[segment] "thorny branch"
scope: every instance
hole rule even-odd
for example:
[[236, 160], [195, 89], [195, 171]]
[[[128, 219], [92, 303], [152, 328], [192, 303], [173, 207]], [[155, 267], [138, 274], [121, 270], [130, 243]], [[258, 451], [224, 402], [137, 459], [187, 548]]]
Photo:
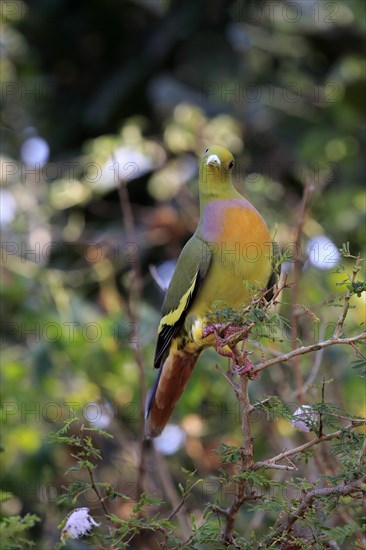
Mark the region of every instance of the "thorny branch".
[[268, 360], [258, 364], [253, 370], [251, 374], [256, 374], [262, 370], [271, 366], [282, 362], [286, 362], [300, 355], [303, 355], [311, 352], [320, 350], [331, 346], [340, 344], [351, 345], [355, 343], [366, 339], [366, 330], [360, 334], [356, 336], [347, 338], [331, 338], [321, 342], [307, 346], [302, 346], [286, 354]]
[[[332, 337], [312, 345], [299, 347], [286, 354], [277, 354], [273, 357], [256, 365], [250, 372], [239, 377], [239, 384], [235, 384], [228, 375], [222, 373], [234, 388], [241, 408], [243, 445], [241, 449], [241, 459], [238, 468], [238, 473], [259, 469], [296, 470], [297, 468], [290, 458], [300, 454], [321, 443], [342, 437], [344, 432], [366, 424], [366, 419], [349, 419], [349, 424], [344, 428], [328, 434], [323, 434], [321, 430], [317, 437], [301, 445], [289, 450], [285, 450], [270, 459], [253, 463], [253, 446], [249, 418], [253, 408], [249, 399], [248, 388], [250, 377], [271, 366], [298, 358], [302, 355], [318, 351], [310, 377], [305, 384], [297, 376], [296, 393], [300, 396], [304, 393], [314, 379], [320, 367], [323, 349], [335, 345], [349, 345], [359, 352], [356, 343], [366, 339], [366, 331], [353, 337], [341, 338], [341, 333], [349, 308], [350, 299], [353, 293], [351, 288], [345, 295], [342, 311], [339, 317]], [[312, 505], [315, 499], [320, 497], [334, 494], [345, 495], [366, 490], [360, 486], [364, 482], [364, 478], [351, 483], [308, 492], [296, 512], [288, 513], [275, 534], [280, 536], [289, 530], [296, 520], [303, 516]], [[209, 506], [212, 510], [226, 519], [222, 537], [225, 544], [235, 544], [234, 532], [237, 515], [243, 503], [260, 497], [254, 493], [246, 495], [246, 478], [239, 476], [235, 489], [235, 494], [231, 504], [227, 509], [214, 505]], [[249, 323], [243, 329], [228, 337], [224, 343], [234, 351], [237, 344], [247, 338], [255, 323]], [[262, 294], [243, 310], [243, 315], [250, 312], [252, 308], [260, 304], [265, 310], [275, 304], [278, 296], [284, 287], [288, 287], [285, 280], [283, 287], [275, 289], [274, 296], [270, 302], [264, 302]], [[361, 260], [358, 256], [350, 281], [352, 286], [356, 279]], [[366, 439], [358, 458], [361, 463], [366, 447]], [[286, 460], [286, 464], [279, 464], [281, 460]], [[295, 367], [300, 363], [294, 362]]]
[[[355, 343], [366, 339], [366, 331], [363, 332], [356, 336], [348, 338], [343, 338], [339, 337], [349, 308], [349, 302], [353, 292], [349, 291], [345, 295], [343, 308], [332, 337], [326, 340], [307, 346], [302, 346], [284, 354], [277, 354], [272, 358], [257, 364], [251, 372], [251, 376], [254, 376], [262, 370], [276, 364], [289, 361], [295, 359], [300, 356], [315, 351], [320, 351], [328, 347], [335, 345], [349, 345], [354, 347]], [[284, 288], [289, 288], [285, 281], [283, 285], [274, 290], [274, 295], [270, 302], [264, 303], [263, 300], [264, 295], [263, 293], [242, 311], [243, 316], [250, 312], [256, 305], [262, 304], [264, 309], [268, 309], [277, 303], [277, 298]], [[226, 345], [233, 349], [237, 343], [248, 337], [249, 334], [254, 327], [256, 323], [250, 323], [241, 330], [236, 332], [224, 340], [223, 345]], [[351, 282], [354, 282], [357, 273], [359, 269], [354, 269]], [[311, 382], [308, 380], [305, 385], [300, 388], [303, 392]], [[320, 363], [321, 355], [317, 362]], [[298, 395], [299, 388], [295, 391]], [[317, 364], [316, 371], [319, 369]], [[228, 322], [225, 326], [229, 326]]]
[[[237, 396], [241, 409], [243, 445], [241, 449], [241, 462], [238, 469], [239, 473], [244, 472], [252, 468], [253, 464], [253, 446], [250, 423], [250, 413], [253, 408], [250, 402], [248, 393], [249, 377], [242, 376], [236, 391]], [[235, 543], [234, 538], [234, 531], [237, 515], [243, 503], [246, 499], [245, 489], [246, 487], [246, 480], [243, 478], [236, 483], [235, 494], [233, 500], [229, 508], [225, 511], [226, 519], [226, 524], [223, 532], [222, 537], [225, 542], [230, 544]]]
[[[341, 429], [326, 435], [312, 439], [304, 444], [292, 449], [285, 451], [283, 451], [277, 455], [265, 461], [255, 463], [255, 468], [271, 467], [281, 460], [286, 459], [290, 457], [301, 453], [314, 446], [326, 441], [341, 437], [345, 430], [351, 429], [359, 426], [366, 425], [366, 419], [362, 419], [358, 420], [354, 420], [350, 423], [343, 429]], [[292, 467], [287, 469], [293, 469]]]
[[307, 492], [301, 499], [301, 502], [295, 511], [287, 515], [278, 527], [275, 534], [271, 537], [271, 541], [266, 545], [271, 546], [271, 542], [274, 543], [285, 534], [289, 532], [297, 520], [303, 517], [310, 508], [312, 507], [315, 500], [321, 498], [328, 497], [334, 495], [341, 496], [345, 496], [357, 493], [361, 493], [366, 494], [366, 486], [362, 486], [366, 483], [366, 473], [362, 477], [349, 483], [333, 487], [317, 488]]

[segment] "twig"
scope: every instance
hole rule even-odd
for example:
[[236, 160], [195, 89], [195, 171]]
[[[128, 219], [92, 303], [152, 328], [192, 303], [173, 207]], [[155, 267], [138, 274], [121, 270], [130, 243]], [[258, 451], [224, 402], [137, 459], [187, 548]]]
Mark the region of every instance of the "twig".
[[[319, 371], [324, 353], [324, 348], [317, 351], [310, 373], [302, 388], [302, 393], [305, 395], [310, 387], [313, 383]], [[324, 338], [324, 330], [322, 330], [320, 336], [321, 339]], [[298, 396], [298, 391], [296, 390], [291, 397]], [[355, 344], [351, 344], [352, 346]]]
[[324, 412], [322, 412], [323, 416], [325, 417], [329, 417], [329, 416], [344, 420], [351, 422], [360, 420], [364, 420], [361, 418], [353, 418], [349, 416], [345, 416], [338, 413]]
[[[144, 441], [146, 386], [142, 352], [138, 341], [136, 341], [134, 348], [135, 359], [140, 375], [140, 424], [141, 428], [140, 443], [140, 457], [138, 469], [137, 484], [137, 495], [140, 496], [144, 489], [145, 465], [145, 448]], [[130, 201], [126, 186], [128, 182], [120, 179], [118, 188], [121, 208], [127, 239], [127, 240], [136, 244], [136, 238], [135, 223]], [[135, 306], [140, 303], [141, 296], [142, 282], [139, 257], [136, 250], [135, 262], [132, 265], [133, 284], [130, 290], [134, 289], [135, 293]], [[136, 312], [131, 303], [131, 297], [127, 297], [126, 304], [127, 314], [134, 327], [137, 325], [138, 317]]]
[[[291, 340], [293, 349], [297, 346], [298, 328], [298, 309], [294, 306], [298, 303], [299, 286], [301, 271], [303, 264], [303, 255], [300, 253], [301, 249], [301, 243], [306, 212], [308, 207], [313, 189], [313, 185], [309, 176], [306, 181], [300, 209], [297, 215], [297, 220], [295, 242], [295, 257], [293, 269], [293, 283], [291, 291], [292, 308], [291, 313]], [[304, 402], [303, 382], [300, 361], [297, 355], [294, 362], [294, 370], [295, 386], [301, 404], [305, 403]]]
[[284, 465], [276, 464], [267, 464], [264, 462], [258, 462], [255, 464], [255, 468], [259, 468], [272, 469], [278, 470], [295, 471], [299, 469], [295, 466]]
[[286, 362], [300, 355], [306, 354], [310, 352], [316, 351], [335, 345], [341, 344], [345, 344], [350, 345], [356, 342], [366, 339], [366, 331], [354, 337], [346, 338], [335, 338], [333, 337], [321, 342], [307, 346], [302, 346], [288, 353], [268, 360], [258, 364], [253, 370], [251, 374], [255, 374], [258, 372], [275, 364], [282, 362]]
[[232, 380], [228, 374], [219, 367], [220, 366], [216, 364], [215, 367], [226, 379], [230, 385], [234, 388], [235, 391], [237, 391], [237, 386]]
[[326, 497], [333, 495], [340, 495], [344, 496], [352, 494], [356, 492], [366, 493], [366, 488], [362, 487], [362, 484], [366, 482], [366, 473], [362, 477], [347, 484], [323, 488], [322, 489], [316, 488], [308, 492], [301, 498], [301, 502], [297, 509], [293, 512], [288, 514], [278, 527], [276, 533], [271, 537], [271, 541], [267, 544], [269, 546], [289, 531], [297, 520], [303, 517], [312, 506], [316, 499]]
[[107, 508], [105, 504], [104, 499], [101, 495], [96, 485], [93, 474], [92, 470], [89, 468], [87, 468], [90, 478], [92, 487], [97, 496], [98, 499], [101, 505], [106, 516], [110, 516], [110, 513]]
[[172, 512], [168, 515], [166, 519], [169, 521], [178, 514], [185, 503], [189, 495], [184, 495], [181, 500]]
[[366, 451], [366, 438], [365, 436], [363, 443], [363, 444], [358, 457], [358, 461], [357, 461], [359, 465], [361, 464], [363, 456], [365, 455]]
[[[252, 407], [249, 398], [248, 390], [249, 380], [247, 376], [242, 376], [236, 392], [238, 400], [240, 405], [242, 418], [242, 426], [243, 446], [241, 449], [241, 463], [239, 467], [239, 472], [242, 473], [253, 467], [253, 447], [250, 423], [250, 414]], [[240, 479], [236, 485], [235, 494], [232, 502], [226, 513], [226, 523], [222, 537], [225, 542], [230, 544], [234, 542], [234, 528], [238, 512], [243, 503], [247, 498], [245, 494], [246, 479]]]
[[265, 461], [260, 462], [256, 462], [254, 466], [256, 469], [265, 467], [274, 464], [283, 459], [300, 453], [305, 451], [313, 446], [332, 439], [339, 438], [343, 434], [345, 430], [354, 428], [359, 426], [366, 425], [366, 418], [361, 420], [354, 420], [348, 425], [343, 429], [338, 430], [329, 434], [318, 437], [311, 440], [306, 443], [295, 448], [291, 449], [287, 451], [283, 451], [274, 457]]
[[208, 504], [208, 508], [209, 508], [214, 512], [223, 516], [227, 517], [228, 515], [228, 510], [226, 509], [221, 508], [220, 506], [212, 504]]
[[264, 355], [263, 351], [264, 352], [274, 356], [275, 357], [280, 357], [282, 354], [282, 352], [274, 349], [270, 349], [269, 347], [265, 346], [261, 343], [252, 341], [250, 339], [250, 345], [255, 348], [259, 349], [262, 353], [262, 357]]
[[[333, 338], [339, 338], [341, 334], [342, 330], [349, 308], [350, 304], [350, 300], [353, 294], [352, 289], [347, 291], [345, 296], [342, 310], [336, 324], [335, 329], [333, 334]], [[351, 280], [350, 278], [351, 288], [352, 288], [357, 276], [357, 274], [360, 269], [361, 259], [359, 254], [356, 259], [354, 267], [352, 273]]]
[[170, 520], [176, 515], [182, 532], [184, 537], [189, 537], [191, 532], [190, 526], [185, 513], [182, 513], [181, 509], [187, 497], [180, 502], [172, 480], [171, 474], [164, 458], [153, 446], [153, 454], [155, 467], [157, 468], [158, 474], [165, 494], [171, 505], [173, 510], [166, 519]]
[[[319, 423], [318, 436], [321, 437], [324, 435], [323, 432], [323, 415], [321, 411], [319, 413]], [[323, 379], [321, 393], [321, 402], [323, 406], [325, 402], [325, 388], [326, 380], [324, 376]]]
[[[273, 289], [273, 295], [270, 301], [265, 301], [265, 295], [267, 294], [268, 290], [261, 291], [260, 295], [241, 311], [241, 315], [244, 317], [254, 308], [260, 304], [263, 310], [267, 310], [278, 303], [276, 300], [280, 293], [286, 288], [290, 288], [290, 285], [288, 285], [285, 277], [283, 284]], [[241, 341], [245, 340], [257, 323], [253, 321], [243, 326], [242, 330], [238, 331], [224, 339], [222, 343], [223, 346], [229, 346], [234, 351], [235, 346]], [[230, 326], [230, 322], [220, 326], [221, 329]]]
[[351, 345], [356, 353], [356, 355], [359, 355], [362, 359], [366, 360], [366, 355], [363, 353], [361, 351], [357, 346], [356, 344], [351, 344]]

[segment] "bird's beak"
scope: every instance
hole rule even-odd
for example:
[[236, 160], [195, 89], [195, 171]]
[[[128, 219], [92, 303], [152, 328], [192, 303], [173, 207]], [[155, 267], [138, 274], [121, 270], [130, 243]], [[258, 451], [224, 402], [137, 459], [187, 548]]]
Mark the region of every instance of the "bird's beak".
[[218, 156], [214, 154], [212, 154], [208, 156], [206, 163], [208, 165], [220, 166], [221, 164], [221, 162]]

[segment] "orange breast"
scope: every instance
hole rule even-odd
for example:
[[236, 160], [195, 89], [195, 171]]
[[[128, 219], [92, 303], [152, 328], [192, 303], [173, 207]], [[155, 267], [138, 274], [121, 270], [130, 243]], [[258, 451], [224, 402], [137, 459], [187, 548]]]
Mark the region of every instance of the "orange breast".
[[251, 297], [246, 286], [246, 282], [259, 288], [265, 288], [271, 272], [271, 263], [270, 258], [272, 246], [268, 229], [263, 219], [252, 205], [244, 199], [235, 199], [224, 201], [215, 201], [207, 205], [208, 211], [204, 213], [202, 228], [202, 236], [209, 245], [212, 255], [210, 267], [203, 284], [190, 310], [198, 319], [203, 319], [213, 308], [217, 309], [217, 301], [223, 302], [222, 307], [231, 307], [236, 308], [249, 303]]
[[225, 222], [222, 226], [220, 223], [220, 231], [215, 242], [224, 243], [231, 243], [240, 242], [242, 246], [246, 246], [252, 243], [256, 245], [262, 245], [270, 242], [270, 235], [265, 223], [259, 214], [255, 209], [245, 209], [238, 207], [230, 207], [225, 210]]

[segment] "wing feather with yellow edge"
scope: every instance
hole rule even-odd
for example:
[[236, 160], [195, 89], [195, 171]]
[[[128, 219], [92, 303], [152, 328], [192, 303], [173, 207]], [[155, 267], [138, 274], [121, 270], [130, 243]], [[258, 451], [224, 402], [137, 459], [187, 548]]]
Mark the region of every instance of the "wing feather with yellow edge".
[[155, 369], [160, 367], [168, 352], [172, 339], [176, 336], [183, 325], [188, 310], [203, 283], [210, 264], [212, 255], [209, 246], [194, 234], [191, 239], [187, 242], [180, 255], [162, 307], [162, 317], [159, 326], [157, 343], [154, 361]]

